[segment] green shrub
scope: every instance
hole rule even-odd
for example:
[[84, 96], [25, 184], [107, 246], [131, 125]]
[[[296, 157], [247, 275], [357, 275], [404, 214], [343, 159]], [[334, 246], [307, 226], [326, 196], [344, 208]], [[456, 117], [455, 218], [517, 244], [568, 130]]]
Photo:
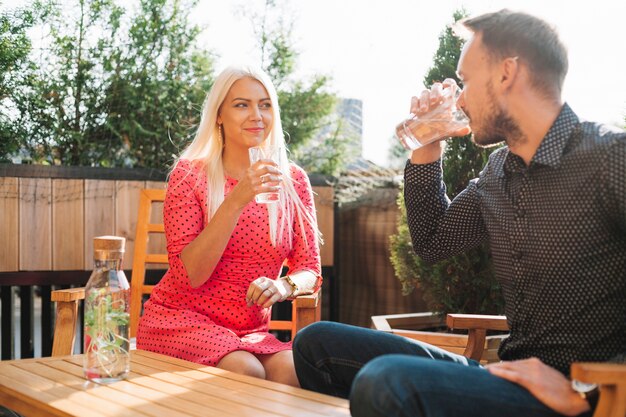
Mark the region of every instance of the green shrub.
[[[410, 294], [416, 286], [422, 289], [429, 310], [442, 314], [453, 313], [500, 314], [503, 310], [503, 301], [500, 289], [494, 275], [489, 249], [486, 244], [482, 246], [434, 264], [429, 264], [418, 257], [414, 252], [407, 223], [403, 192], [398, 197], [400, 212], [398, 223], [398, 233], [390, 237], [391, 259], [396, 276], [402, 284], [402, 292], [406, 295]], [[480, 170], [488, 160], [488, 156], [494, 149], [480, 148], [474, 145], [469, 137], [449, 139], [444, 156], [444, 179], [449, 197], [453, 198], [467, 186], [469, 180], [478, 176]], [[447, 28], [439, 37], [440, 45], [435, 57], [433, 66], [424, 80], [426, 85], [449, 78], [456, 78], [455, 71], [462, 46], [461, 40], [453, 34], [451, 28]], [[455, 22], [463, 17], [466, 13], [462, 11], [454, 13]]]

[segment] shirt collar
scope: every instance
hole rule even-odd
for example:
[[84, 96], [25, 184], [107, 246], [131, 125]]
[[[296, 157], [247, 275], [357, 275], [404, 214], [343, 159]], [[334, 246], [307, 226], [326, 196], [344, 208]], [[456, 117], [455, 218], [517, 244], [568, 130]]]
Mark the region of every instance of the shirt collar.
[[[560, 162], [565, 149], [575, 129], [580, 123], [579, 119], [566, 102], [562, 107], [561, 111], [541, 143], [532, 159], [531, 164], [539, 164], [553, 167], [558, 166]], [[526, 168], [524, 163], [520, 157], [510, 152], [507, 148], [505, 157], [499, 165], [495, 167], [495, 174], [501, 178], [505, 173], [518, 172]]]

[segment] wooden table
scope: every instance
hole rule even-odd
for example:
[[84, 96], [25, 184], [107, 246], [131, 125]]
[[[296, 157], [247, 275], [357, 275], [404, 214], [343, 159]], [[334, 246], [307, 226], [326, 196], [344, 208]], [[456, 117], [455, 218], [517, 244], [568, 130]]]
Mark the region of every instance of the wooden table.
[[84, 380], [82, 368], [82, 355], [29, 359], [0, 362], [0, 404], [19, 412], [26, 417], [37, 416], [141, 416], [162, 416], [166, 417], [191, 416], [251, 416], [258, 417], [281, 416], [308, 417], [331, 416], [350, 416], [348, 402], [345, 400], [185, 361], [141, 350], [134, 350], [131, 354], [131, 372], [126, 380], [108, 384], [98, 384]]

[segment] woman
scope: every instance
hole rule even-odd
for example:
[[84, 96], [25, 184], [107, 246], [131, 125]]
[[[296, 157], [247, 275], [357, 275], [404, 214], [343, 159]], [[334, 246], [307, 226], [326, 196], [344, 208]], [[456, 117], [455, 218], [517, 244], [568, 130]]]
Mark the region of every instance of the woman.
[[[319, 238], [311, 187], [304, 170], [287, 161], [276, 91], [267, 75], [259, 70], [230, 67], [218, 76], [204, 103], [200, 125], [193, 141], [180, 156], [170, 175], [164, 207], [164, 220], [170, 268], [145, 304], [137, 336], [137, 347], [203, 364], [292, 385], [299, 386], [294, 368], [290, 342], [282, 343], [267, 331], [273, 303], [300, 295], [313, 293], [321, 284], [318, 242]], [[256, 146], [281, 147], [282, 157], [280, 166], [266, 159], [250, 166], [248, 149]], [[256, 204], [254, 196], [265, 192], [279, 192], [279, 202], [271, 204]], [[290, 270], [288, 276], [279, 278], [284, 262]]]

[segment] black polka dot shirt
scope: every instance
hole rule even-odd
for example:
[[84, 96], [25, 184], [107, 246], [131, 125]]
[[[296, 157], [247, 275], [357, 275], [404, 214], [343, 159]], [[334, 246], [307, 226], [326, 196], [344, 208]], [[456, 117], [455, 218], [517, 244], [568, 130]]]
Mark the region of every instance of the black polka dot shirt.
[[494, 152], [478, 178], [471, 181], [467, 188], [450, 203], [443, 183], [441, 161], [423, 165], [407, 164], [405, 171], [405, 196], [409, 226], [415, 251], [425, 261], [434, 262], [464, 251], [486, 240], [490, 243], [496, 275], [502, 287], [506, 313], [511, 332], [500, 348], [500, 359], [508, 360], [536, 357], [569, 376], [570, 363], [577, 361], [606, 361], [626, 351], [626, 133], [590, 122], [581, 122], [566, 103], [560, 114], [539, 147], [529, 166], [505, 147]]

